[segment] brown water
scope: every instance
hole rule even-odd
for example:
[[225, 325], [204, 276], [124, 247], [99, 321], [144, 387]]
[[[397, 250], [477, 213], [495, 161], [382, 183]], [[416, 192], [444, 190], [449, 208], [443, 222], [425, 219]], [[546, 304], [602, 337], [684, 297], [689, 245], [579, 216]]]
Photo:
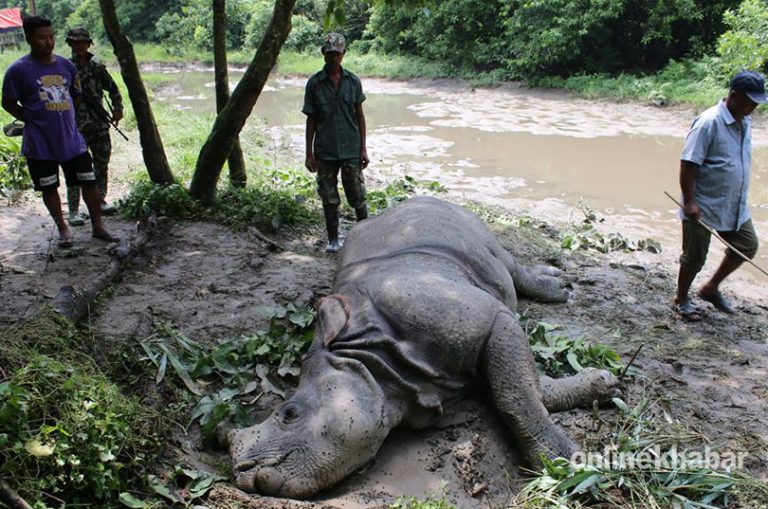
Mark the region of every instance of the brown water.
[[[575, 208], [582, 203], [606, 218], [604, 229], [619, 232], [630, 238], [650, 237], [661, 242], [666, 250], [678, 250], [679, 224], [674, 215], [675, 205], [662, 192], [678, 195], [678, 159], [687, 127], [695, 112], [640, 105], [617, 104], [574, 99], [563, 93], [505, 87], [475, 90], [460, 82], [432, 81], [403, 82], [364, 79], [369, 155], [372, 161], [370, 171], [386, 179], [408, 174], [419, 179], [439, 180], [451, 190], [470, 198], [510, 206], [517, 211], [544, 218], [571, 213], [574, 222], [584, 218]], [[304, 117], [301, 113], [304, 79], [272, 79], [263, 92], [254, 111], [277, 144], [290, 147], [299, 161], [303, 160]], [[754, 126], [753, 176], [750, 202], [759, 237], [764, 240], [768, 231], [768, 125], [759, 117]], [[213, 80], [211, 70], [178, 73], [178, 86], [162, 98], [181, 108], [207, 112], [213, 109]], [[763, 267], [768, 266], [768, 248], [763, 248], [756, 261]], [[232, 81], [240, 74], [231, 72]]]

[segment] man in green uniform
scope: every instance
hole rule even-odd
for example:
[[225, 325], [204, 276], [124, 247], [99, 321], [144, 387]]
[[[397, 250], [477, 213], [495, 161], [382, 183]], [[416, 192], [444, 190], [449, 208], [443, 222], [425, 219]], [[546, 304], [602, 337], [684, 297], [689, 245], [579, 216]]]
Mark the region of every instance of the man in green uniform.
[[[106, 199], [108, 183], [108, 166], [111, 155], [111, 141], [109, 133], [110, 125], [102, 112], [105, 111], [103, 107], [104, 91], [108, 92], [111, 115], [116, 123], [123, 118], [123, 104], [121, 95], [117, 86], [104, 65], [94, 59], [94, 55], [88, 51], [92, 41], [88, 31], [82, 27], [69, 30], [66, 40], [72, 50], [72, 60], [76, 67], [80, 78], [82, 89], [81, 101], [76, 109], [77, 126], [84, 138], [92, 155], [94, 172], [96, 176], [96, 181], [101, 197], [101, 212], [108, 215], [116, 212], [115, 207], [107, 204]], [[75, 226], [84, 225], [84, 220], [79, 213], [80, 189], [76, 186], [67, 188], [69, 215], [69, 224]]]
[[366, 124], [362, 104], [365, 98], [359, 78], [340, 66], [345, 53], [345, 39], [341, 34], [331, 33], [326, 36], [321, 50], [325, 61], [325, 67], [309, 79], [305, 90], [304, 105], [302, 111], [307, 116], [306, 127], [306, 158], [305, 165], [310, 172], [317, 174], [318, 192], [322, 200], [328, 238], [327, 252], [338, 252], [342, 244], [338, 231], [339, 225], [338, 209], [340, 202], [337, 186], [339, 169], [341, 170], [343, 187], [348, 203], [354, 208], [358, 222], [367, 218], [366, 194], [362, 172], [369, 162], [366, 146]]

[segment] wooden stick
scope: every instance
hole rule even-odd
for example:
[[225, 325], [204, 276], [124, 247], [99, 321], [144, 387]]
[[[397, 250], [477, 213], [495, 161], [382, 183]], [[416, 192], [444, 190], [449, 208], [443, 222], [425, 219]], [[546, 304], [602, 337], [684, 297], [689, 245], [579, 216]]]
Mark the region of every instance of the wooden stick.
[[[743, 260], [747, 262], [757, 269], [766, 276], [768, 276], [768, 272], [756, 264], [749, 258], [721, 237], [719, 233], [700, 219], [696, 219], [698, 223], [712, 234], [732, 251], [740, 256]], [[682, 209], [684, 208], [676, 199], [664, 190], [664, 194], [670, 198], [674, 202]]]
[[0, 501], [14, 509], [32, 509], [32, 506], [27, 503], [4, 479], [0, 479]]

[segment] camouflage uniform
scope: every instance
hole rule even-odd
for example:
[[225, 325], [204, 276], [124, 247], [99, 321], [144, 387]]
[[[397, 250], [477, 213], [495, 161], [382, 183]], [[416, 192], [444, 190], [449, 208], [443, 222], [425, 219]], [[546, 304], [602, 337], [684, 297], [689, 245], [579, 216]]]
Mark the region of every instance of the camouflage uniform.
[[[105, 65], [93, 59], [93, 55], [88, 53], [89, 59], [85, 66], [81, 66], [73, 59], [79, 74], [82, 90], [82, 96], [76, 111], [76, 118], [78, 129], [84, 137], [92, 156], [94, 172], [103, 203], [106, 197], [108, 189], [108, 165], [111, 155], [111, 140], [109, 132], [110, 124], [94, 110], [93, 105], [103, 106], [104, 92], [108, 93], [111, 105], [110, 114], [123, 111], [123, 102], [118, 87], [107, 70]], [[79, 187], [69, 187], [68, 192], [68, 200], [70, 213], [78, 208], [80, 192]]]
[[[329, 235], [329, 240], [333, 241], [338, 236], [338, 209], [340, 202], [338, 190], [338, 175], [341, 171], [342, 183], [347, 200], [354, 209], [358, 220], [366, 219], [367, 215], [366, 194], [361, 162], [361, 143], [362, 137], [355, 110], [366, 98], [359, 78], [355, 75], [342, 67], [340, 81], [337, 88], [332, 82], [325, 67], [309, 79], [306, 86], [302, 112], [316, 122], [316, 127], [312, 141], [314, 158], [317, 164], [317, 175], [318, 193], [322, 200], [326, 225]], [[345, 40], [341, 34], [333, 33], [326, 36], [322, 50], [343, 53], [345, 49]]]

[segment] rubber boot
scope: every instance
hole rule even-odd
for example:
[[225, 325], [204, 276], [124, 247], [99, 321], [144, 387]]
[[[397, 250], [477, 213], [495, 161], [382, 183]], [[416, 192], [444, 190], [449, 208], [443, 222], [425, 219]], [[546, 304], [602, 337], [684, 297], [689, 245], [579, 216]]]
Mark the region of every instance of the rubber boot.
[[368, 208], [366, 203], [365, 202], [362, 206], [355, 208], [355, 210], [356, 218], [358, 222], [364, 220], [368, 218]]
[[67, 186], [68, 218], [68, 223], [72, 226], [80, 226], [84, 225], [84, 219], [79, 212], [80, 192], [80, 187], [76, 185], [76, 186]]
[[339, 239], [338, 231], [339, 225], [338, 207], [334, 206], [330, 207], [324, 207], [324, 214], [327, 232], [328, 234], [328, 243], [325, 251], [331, 253], [336, 253], [341, 249], [342, 245]]

